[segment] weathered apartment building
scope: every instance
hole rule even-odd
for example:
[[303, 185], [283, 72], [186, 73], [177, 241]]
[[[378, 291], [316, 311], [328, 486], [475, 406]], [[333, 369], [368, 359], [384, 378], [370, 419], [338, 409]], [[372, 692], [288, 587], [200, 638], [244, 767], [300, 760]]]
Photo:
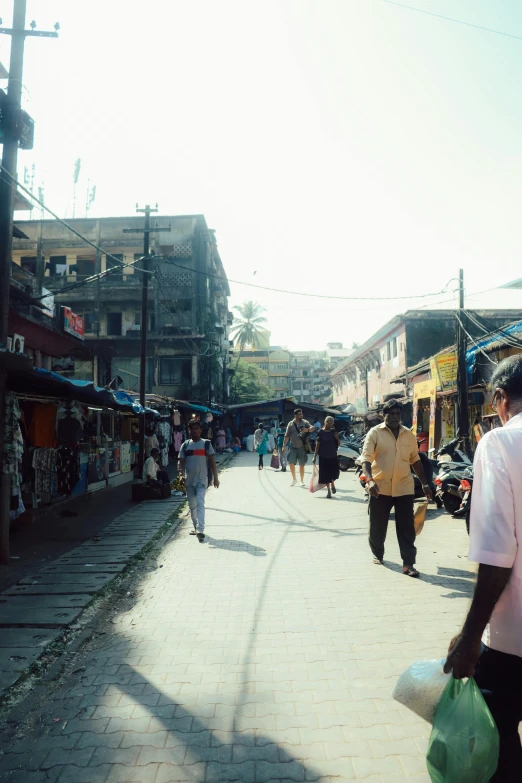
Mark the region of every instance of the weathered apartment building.
[[[456, 319], [454, 310], [412, 310], [396, 316], [389, 321], [332, 371], [333, 405], [354, 405], [357, 413], [362, 414], [378, 409], [391, 394], [396, 397], [407, 394], [408, 382], [406, 368], [413, 366], [455, 342]], [[476, 313], [496, 327], [502, 327], [521, 317], [522, 313], [518, 310], [481, 310]], [[478, 337], [480, 333], [470, 324], [471, 337]], [[396, 382], [401, 377], [405, 379], [406, 383]]]
[[[82, 317], [84, 332], [74, 349], [64, 355], [53, 367], [69, 377], [92, 380], [103, 386], [118, 376], [122, 379], [121, 388], [137, 391], [139, 384], [141, 316], [143, 235], [137, 232], [145, 224], [142, 216], [69, 220], [71, 226], [101, 249], [96, 251], [55, 220], [16, 221], [21, 237], [14, 240], [13, 263], [54, 293], [56, 305], [68, 304], [73, 322], [75, 314]], [[150, 247], [154, 257], [149, 260], [147, 392], [184, 399], [226, 402], [228, 391], [229, 328], [232, 318], [228, 308], [229, 287], [213, 230], [209, 229], [202, 215], [152, 217], [151, 226], [171, 230], [151, 233]], [[93, 282], [85, 281], [101, 272], [109, 272]], [[127, 233], [124, 229], [133, 229], [137, 233]]]
[[341, 343], [329, 343], [325, 351], [293, 351], [277, 346], [259, 348], [253, 351], [245, 350], [241, 352], [242, 360], [254, 364], [267, 375], [266, 381], [278, 398], [293, 396], [299, 402], [327, 405], [331, 403], [332, 392], [331, 371], [340, 359], [350, 353]]

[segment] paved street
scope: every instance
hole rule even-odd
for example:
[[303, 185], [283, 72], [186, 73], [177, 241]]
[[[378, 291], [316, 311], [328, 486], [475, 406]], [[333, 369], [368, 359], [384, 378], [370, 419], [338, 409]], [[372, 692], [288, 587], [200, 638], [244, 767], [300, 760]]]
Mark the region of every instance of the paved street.
[[201, 544], [189, 534], [190, 522], [186, 519], [158, 558], [158, 568], [143, 576], [134, 605], [103, 626], [103, 642], [87, 657], [84, 670], [70, 676], [65, 686], [48, 700], [29, 735], [12, 744], [0, 761], [0, 780], [12, 783], [73, 783], [201, 781], [325, 781], [364, 780], [368, 783], [429, 783], [424, 760], [430, 727], [390, 698], [397, 675], [414, 660], [442, 656], [466, 609], [474, 575], [466, 559], [467, 539], [464, 523], [431, 510], [419, 542], [419, 581], [403, 577], [392, 523], [385, 557], [387, 568], [373, 566], [367, 543], [367, 508], [354, 473], [342, 474], [334, 500], [290, 484], [290, 474], [256, 469], [257, 456], [242, 453], [221, 477], [221, 489], [207, 492], [207, 541]]

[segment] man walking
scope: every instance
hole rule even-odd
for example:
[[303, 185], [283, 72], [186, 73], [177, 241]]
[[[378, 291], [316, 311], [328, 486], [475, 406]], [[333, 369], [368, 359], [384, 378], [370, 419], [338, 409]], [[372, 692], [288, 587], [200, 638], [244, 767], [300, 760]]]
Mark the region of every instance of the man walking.
[[205, 527], [205, 495], [208, 484], [207, 467], [207, 459], [210, 463], [214, 479], [213, 483], [215, 488], [219, 488], [219, 482], [213, 447], [209, 440], [201, 439], [201, 422], [193, 419], [189, 424], [189, 433], [191, 437], [182, 444], [179, 454], [179, 472], [182, 477], [186, 474], [186, 483], [187, 497], [194, 529], [191, 534], [196, 534], [200, 542], [204, 541], [205, 537], [204, 531]]
[[366, 436], [362, 454], [362, 466], [368, 482], [370, 527], [369, 544], [374, 556], [373, 563], [383, 565], [384, 547], [391, 508], [394, 508], [396, 530], [403, 566], [403, 574], [413, 577], [418, 577], [419, 573], [415, 568], [416, 556], [414, 518], [414, 482], [410, 467], [412, 467], [422, 483], [425, 494], [429, 500], [433, 494], [426, 481], [422, 465], [418, 455], [418, 448], [415, 436], [410, 430], [401, 424], [402, 405], [395, 400], [389, 400], [383, 407], [384, 422], [371, 429]]
[[296, 485], [296, 475], [295, 466], [299, 463], [300, 481], [300, 486], [304, 488], [304, 469], [307, 462], [307, 453], [305, 447], [305, 435], [315, 430], [307, 420], [304, 420], [302, 409], [294, 409], [294, 419], [288, 424], [285, 437], [283, 443], [283, 451], [290, 440], [290, 447], [288, 453], [288, 462], [292, 476], [291, 486]]
[[477, 446], [474, 459], [474, 479], [471, 510], [469, 560], [480, 563], [473, 601], [461, 632], [451, 643], [445, 669], [458, 679], [474, 676], [496, 723], [500, 738], [499, 766], [491, 781], [498, 783], [513, 783], [520, 781], [522, 766], [522, 750], [518, 727], [522, 719], [522, 557], [522, 482], [520, 476], [522, 461], [522, 354], [506, 358], [499, 364], [491, 380], [493, 395], [491, 405], [498, 414], [503, 426], [486, 433]]

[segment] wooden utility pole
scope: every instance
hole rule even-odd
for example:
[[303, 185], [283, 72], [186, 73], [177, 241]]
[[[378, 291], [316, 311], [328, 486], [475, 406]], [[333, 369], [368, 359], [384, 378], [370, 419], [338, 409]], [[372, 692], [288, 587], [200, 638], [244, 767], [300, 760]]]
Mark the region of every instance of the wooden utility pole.
[[[141, 339], [140, 354], [140, 404], [145, 407], [148, 327], [148, 302], [149, 274], [150, 236], [151, 232], [170, 231], [170, 226], [161, 228], [155, 227], [151, 229], [150, 224], [150, 214], [158, 211], [157, 203], [155, 208], [151, 208], [149, 204], [144, 208], [139, 208], [136, 204], [136, 212], [145, 214], [145, 225], [143, 229], [123, 229], [124, 233], [142, 233], [144, 237], [143, 261], [139, 264], [142, 270], [142, 305], [140, 335]], [[145, 422], [145, 416], [143, 413], [140, 417], [139, 436], [139, 454], [138, 465], [141, 474], [144, 462]]]
[[459, 304], [457, 322], [457, 360], [458, 364], [457, 381], [457, 401], [458, 423], [457, 435], [461, 439], [463, 449], [468, 456], [471, 456], [471, 451], [469, 433], [469, 412], [468, 389], [468, 381], [466, 361], [467, 339], [465, 328], [464, 291], [464, 274], [463, 269], [459, 269]]
[[[32, 30], [25, 30], [26, 0], [14, 0], [13, 21], [12, 28], [0, 27], [0, 34], [11, 35], [11, 47], [7, 99], [3, 102], [1, 122], [3, 137], [2, 169], [0, 179], [0, 347], [6, 348], [7, 343], [11, 265], [14, 203], [16, 191], [18, 145], [21, 139], [22, 123], [21, 103], [25, 38], [29, 36], [50, 37], [58, 37], [58, 32], [45, 32], [35, 30], [35, 22], [31, 23]], [[6, 389], [6, 374], [5, 369], [0, 368], [0, 564], [8, 565], [10, 561], [9, 554], [9, 507], [11, 488], [11, 475], [3, 475], [3, 465]]]

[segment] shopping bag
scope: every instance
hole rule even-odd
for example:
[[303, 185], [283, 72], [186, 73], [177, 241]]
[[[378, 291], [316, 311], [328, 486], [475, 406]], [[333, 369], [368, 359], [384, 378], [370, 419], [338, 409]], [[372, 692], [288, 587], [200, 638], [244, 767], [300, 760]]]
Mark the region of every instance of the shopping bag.
[[428, 747], [427, 764], [432, 783], [487, 783], [496, 771], [498, 763], [499, 745], [498, 731], [492, 716], [474, 679], [470, 678], [465, 683], [452, 677], [445, 688], [437, 709]]
[[273, 453], [271, 458], [270, 467], [275, 469], [278, 470], [280, 466], [279, 456], [275, 453]]
[[325, 487], [327, 485], [319, 483], [319, 470], [317, 465], [313, 465], [312, 477], [310, 481], [309, 490], [312, 494], [319, 490]]
[[414, 511], [414, 522], [415, 532], [416, 536], [420, 535], [423, 529], [426, 515], [427, 511], [428, 502], [425, 500], [415, 504]]
[[438, 704], [452, 674], [445, 674], [443, 670], [445, 659], [438, 660], [425, 660], [414, 663], [399, 676], [393, 692], [393, 698], [431, 724], [433, 724]]

